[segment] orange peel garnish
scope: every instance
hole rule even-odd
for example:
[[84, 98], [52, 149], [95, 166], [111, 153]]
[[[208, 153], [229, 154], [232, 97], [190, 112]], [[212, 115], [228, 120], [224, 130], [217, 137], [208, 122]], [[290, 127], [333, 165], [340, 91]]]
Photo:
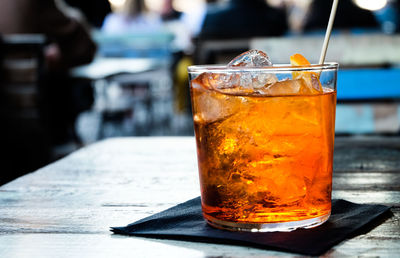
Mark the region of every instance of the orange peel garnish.
[[[310, 88], [318, 92], [315, 93], [322, 93], [323, 89], [321, 84], [319, 80], [319, 76], [318, 73], [306, 71], [300, 72], [295, 71], [297, 72], [292, 72], [293, 79], [303, 79]], [[311, 66], [311, 64], [303, 55], [296, 53], [290, 57], [290, 62], [292, 66]]]

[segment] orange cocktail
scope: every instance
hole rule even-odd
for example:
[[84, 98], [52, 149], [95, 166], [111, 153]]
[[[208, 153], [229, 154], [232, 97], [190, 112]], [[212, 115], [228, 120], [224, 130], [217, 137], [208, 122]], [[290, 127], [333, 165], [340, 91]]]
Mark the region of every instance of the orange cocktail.
[[[250, 68], [244, 67], [207, 68], [203, 67], [193, 67], [188, 70], [192, 73], [191, 90], [194, 124], [196, 136], [203, 214], [210, 225], [231, 230], [266, 231], [286, 231], [301, 227], [312, 227], [320, 224], [328, 219], [331, 209], [332, 172], [336, 94], [336, 78], [337, 64], [330, 65], [289, 68], [279, 67]], [[243, 77], [247, 77], [247, 84], [243, 86]]]

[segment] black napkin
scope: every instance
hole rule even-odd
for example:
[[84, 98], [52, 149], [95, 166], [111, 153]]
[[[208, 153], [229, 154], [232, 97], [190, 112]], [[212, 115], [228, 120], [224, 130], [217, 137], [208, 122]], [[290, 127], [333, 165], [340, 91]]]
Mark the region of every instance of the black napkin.
[[319, 255], [324, 253], [336, 244], [347, 238], [352, 236], [364, 229], [371, 229], [369, 226], [376, 224], [377, 220], [385, 214], [391, 208], [381, 205], [375, 205], [357, 204], [342, 200], [332, 200], [332, 214], [328, 221], [322, 225], [311, 229], [300, 229], [290, 232], [267, 232], [263, 233], [241, 232], [234, 232], [216, 229], [208, 225], [202, 217], [201, 204], [200, 196], [193, 199], [166, 210], [123, 227], [116, 227], [110, 228], [114, 233], [162, 239], [170, 239], [203, 242], [229, 244], [251, 246], [266, 249], [272, 249], [293, 252], [308, 255]]

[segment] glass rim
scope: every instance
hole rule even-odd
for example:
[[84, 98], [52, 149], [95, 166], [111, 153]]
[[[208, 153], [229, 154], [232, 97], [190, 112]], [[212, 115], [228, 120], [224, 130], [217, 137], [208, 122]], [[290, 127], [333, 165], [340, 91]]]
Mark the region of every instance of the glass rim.
[[229, 67], [225, 65], [193, 65], [188, 67], [187, 69], [189, 73], [194, 73], [211, 72], [218, 73], [225, 72], [223, 73], [230, 72], [247, 72], [245, 71], [252, 72], [261, 71], [273, 73], [275, 72], [280, 73], [284, 72], [303, 71], [317, 71], [315, 72], [322, 71], [337, 70], [340, 65], [336, 62], [327, 62], [321, 65], [319, 64], [312, 64], [309, 66], [293, 66], [289, 64], [279, 64], [271, 66], [257, 67]]

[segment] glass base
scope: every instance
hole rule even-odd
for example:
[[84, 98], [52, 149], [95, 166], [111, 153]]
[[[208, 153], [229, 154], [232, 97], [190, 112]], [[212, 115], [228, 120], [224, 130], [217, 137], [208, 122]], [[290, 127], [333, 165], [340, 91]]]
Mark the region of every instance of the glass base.
[[329, 214], [323, 215], [315, 218], [297, 221], [276, 223], [237, 223], [224, 221], [220, 220], [207, 216], [205, 217], [208, 224], [216, 228], [232, 231], [262, 232], [289, 232], [301, 228], [312, 228], [320, 225], [327, 221], [330, 216], [330, 212]]

